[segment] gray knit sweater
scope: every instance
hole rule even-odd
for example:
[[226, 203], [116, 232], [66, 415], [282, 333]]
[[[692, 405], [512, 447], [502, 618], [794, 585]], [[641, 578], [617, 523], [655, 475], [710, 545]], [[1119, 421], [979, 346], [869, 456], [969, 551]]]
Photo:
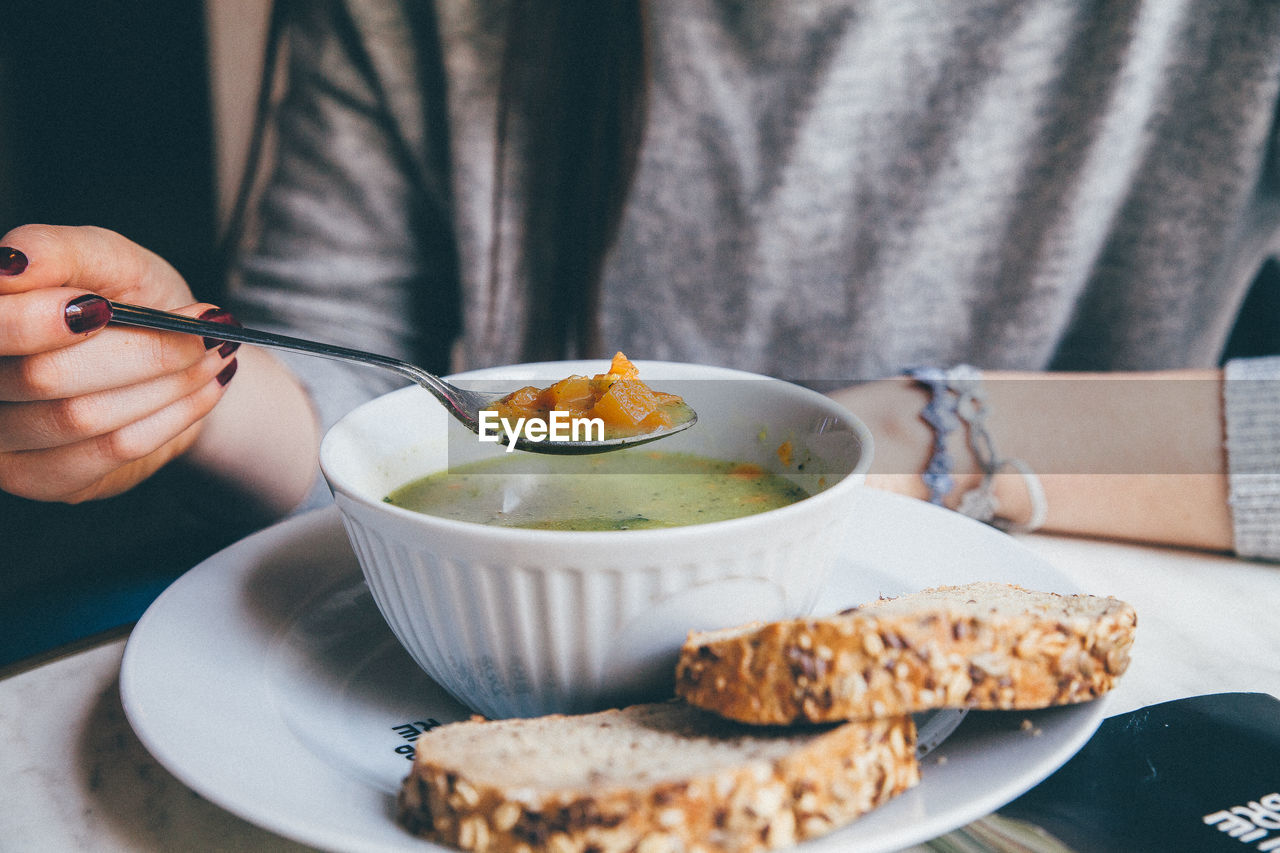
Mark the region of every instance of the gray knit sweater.
[[[635, 356], [721, 364], [804, 381], [851, 383], [926, 363], [1037, 370], [1136, 370], [1216, 365], [1252, 275], [1280, 242], [1280, 195], [1276, 195], [1273, 124], [1280, 86], [1280, 4], [1269, 0], [1123, 0], [1098, 4], [1049, 0], [685, 0], [650, 3], [651, 105], [638, 176], [603, 282], [603, 340]], [[278, 117], [278, 148], [234, 296], [243, 319], [405, 357], [469, 367], [516, 361], [524, 306], [517, 284], [488, 288], [499, 2], [437, 3], [434, 18], [419, 3], [351, 0], [314, 5], [288, 30], [289, 83]], [[1280, 559], [1280, 360], [1257, 360], [1228, 373], [1256, 378], [1226, 394], [1238, 552]], [[373, 372], [317, 360], [293, 359], [325, 424], [395, 382]], [[519, 198], [499, 227], [515, 229]], [[459, 304], [460, 330], [446, 307]]]

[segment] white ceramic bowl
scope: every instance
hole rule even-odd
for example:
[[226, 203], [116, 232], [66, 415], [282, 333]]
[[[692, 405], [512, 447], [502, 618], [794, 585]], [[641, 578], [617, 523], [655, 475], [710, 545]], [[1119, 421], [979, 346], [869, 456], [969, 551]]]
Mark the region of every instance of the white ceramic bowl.
[[[863, 423], [822, 394], [786, 382], [723, 368], [638, 361], [642, 380], [684, 396], [700, 416], [696, 426], [649, 447], [758, 463], [795, 481], [813, 494], [794, 504], [743, 518], [664, 529], [590, 532], [511, 529], [446, 519], [394, 507], [382, 499], [398, 487], [452, 465], [504, 453], [454, 423], [432, 397], [416, 386], [393, 392], [355, 409], [329, 431], [321, 445], [321, 464], [372, 594], [396, 637], [425, 671], [462, 702], [490, 718], [579, 711], [670, 694], [676, 652], [687, 632], [808, 614], [839, 550], [871, 459], [872, 438]], [[548, 383], [573, 373], [598, 374], [606, 363], [593, 361], [519, 365], [461, 374], [456, 379], [488, 390]], [[789, 440], [790, 456], [777, 450]]]

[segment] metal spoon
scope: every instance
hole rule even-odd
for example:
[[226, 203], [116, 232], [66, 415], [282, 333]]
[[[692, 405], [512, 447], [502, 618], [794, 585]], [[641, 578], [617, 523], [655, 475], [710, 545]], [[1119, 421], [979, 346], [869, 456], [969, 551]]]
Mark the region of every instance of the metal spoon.
[[[479, 412], [505, 397], [507, 393], [482, 393], [458, 387], [413, 364], [387, 356], [263, 331], [199, 320], [172, 313], [144, 307], [111, 302], [111, 322], [115, 323], [197, 335], [214, 340], [245, 343], [264, 347], [294, 351], [317, 356], [378, 367], [394, 371], [423, 387], [441, 402], [449, 413], [477, 435], [480, 430]], [[583, 454], [605, 452], [646, 443], [668, 436], [692, 426], [697, 421], [696, 412], [685, 406], [686, 417], [669, 427], [638, 435], [575, 441], [531, 440], [522, 433], [516, 440], [516, 449], [552, 454]]]

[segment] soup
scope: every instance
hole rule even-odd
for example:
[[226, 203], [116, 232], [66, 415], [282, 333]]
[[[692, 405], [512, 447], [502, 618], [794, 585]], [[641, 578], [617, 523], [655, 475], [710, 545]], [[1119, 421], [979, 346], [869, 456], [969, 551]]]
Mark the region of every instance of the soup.
[[452, 519], [516, 528], [589, 531], [665, 528], [737, 518], [792, 504], [808, 496], [806, 490], [756, 464], [724, 461], [690, 454], [637, 449], [586, 457], [519, 456], [485, 460], [433, 474], [398, 489], [385, 498], [386, 502], [411, 510]]

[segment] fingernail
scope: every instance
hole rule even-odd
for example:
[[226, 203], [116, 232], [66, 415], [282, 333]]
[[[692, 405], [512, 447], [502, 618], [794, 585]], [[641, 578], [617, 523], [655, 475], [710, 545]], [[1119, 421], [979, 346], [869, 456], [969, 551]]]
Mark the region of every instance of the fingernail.
[[85, 294], [70, 301], [64, 308], [64, 320], [70, 331], [75, 334], [89, 333], [105, 326], [112, 316], [111, 306], [108, 300], [95, 294]]
[[238, 360], [232, 359], [221, 371], [217, 376], [216, 380], [220, 385], [225, 387], [231, 380], [235, 374], [238, 366]]
[[[236, 320], [229, 311], [221, 308], [210, 308], [199, 315], [198, 319], [206, 321], [241, 328], [241, 324]], [[219, 352], [220, 357], [226, 358], [235, 352], [240, 346], [239, 342], [224, 342], [211, 337], [204, 337], [204, 343], [206, 351], [220, 345]]]
[[11, 247], [0, 247], [0, 274], [11, 276], [15, 276], [22, 273], [28, 267], [28, 260], [24, 253]]

